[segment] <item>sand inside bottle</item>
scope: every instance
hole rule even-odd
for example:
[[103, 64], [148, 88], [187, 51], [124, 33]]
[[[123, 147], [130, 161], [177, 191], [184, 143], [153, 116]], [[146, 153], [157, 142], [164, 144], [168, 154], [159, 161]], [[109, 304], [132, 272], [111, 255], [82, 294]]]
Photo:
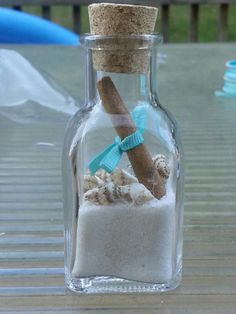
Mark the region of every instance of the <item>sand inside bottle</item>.
[[175, 195], [168, 184], [166, 195], [160, 200], [154, 199], [149, 201], [142, 205], [123, 204], [119, 203], [114, 205], [98, 206], [85, 201], [80, 207], [78, 220], [76, 242], [76, 255], [72, 274], [76, 277], [107, 276], [114, 276], [120, 278], [150, 283], [160, 283], [170, 281], [174, 271], [173, 267], [174, 263], [175, 223]]

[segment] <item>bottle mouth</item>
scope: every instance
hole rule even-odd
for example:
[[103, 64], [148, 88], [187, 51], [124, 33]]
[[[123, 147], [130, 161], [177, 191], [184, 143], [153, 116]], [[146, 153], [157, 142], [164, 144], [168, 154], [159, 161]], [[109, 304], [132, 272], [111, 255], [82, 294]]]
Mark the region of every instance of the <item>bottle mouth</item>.
[[86, 35], [81, 36], [81, 43], [83, 48], [91, 53], [94, 69], [98, 71], [121, 73], [146, 73], [150, 68], [151, 56], [155, 51], [155, 47], [162, 42], [162, 38], [159, 34], [137, 35], [114, 35], [110, 36], [85, 34]]
[[133, 35], [102, 35], [84, 34], [80, 36], [80, 42], [82, 46], [86, 49], [99, 50], [138, 50], [148, 50], [157, 45], [162, 43], [163, 39], [162, 35], [157, 33], [152, 34]]

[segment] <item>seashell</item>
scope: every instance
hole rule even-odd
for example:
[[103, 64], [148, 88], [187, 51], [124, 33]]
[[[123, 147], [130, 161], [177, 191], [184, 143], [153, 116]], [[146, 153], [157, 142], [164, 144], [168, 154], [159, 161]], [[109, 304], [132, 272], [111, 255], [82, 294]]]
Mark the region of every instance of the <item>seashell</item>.
[[161, 177], [168, 179], [170, 174], [170, 169], [166, 160], [166, 157], [163, 155], [159, 154], [152, 158], [152, 159], [157, 170]]
[[95, 188], [99, 186], [103, 185], [104, 182], [98, 177], [97, 176], [85, 175], [84, 176], [84, 191], [87, 192], [87, 191]]
[[86, 201], [89, 201], [98, 205], [109, 205], [115, 203], [121, 202], [126, 203], [133, 203], [137, 205], [141, 205], [150, 200], [154, 199], [154, 197], [149, 190], [146, 189], [143, 185], [139, 183], [135, 183], [128, 185], [123, 186], [119, 186], [113, 183], [114, 182], [110, 182], [100, 187], [97, 187], [93, 189], [86, 192], [84, 196]]
[[119, 186], [123, 186], [138, 182], [137, 178], [126, 171], [119, 168], [118, 168], [110, 174], [110, 180], [115, 184]]
[[84, 194], [85, 200], [89, 201], [98, 205], [108, 205], [114, 203], [119, 197], [118, 192], [119, 194], [119, 188], [117, 191], [117, 187], [113, 184], [115, 183], [109, 182], [111, 183], [104, 184], [103, 186], [94, 188], [94, 189], [88, 191]]
[[117, 185], [120, 186], [128, 185], [133, 183], [137, 183], [138, 182], [137, 178], [126, 171], [119, 168], [117, 168], [110, 174], [108, 173], [104, 170], [99, 170], [96, 174], [102, 181], [107, 182], [112, 182]]
[[104, 182], [109, 182], [110, 180], [109, 181], [110, 174], [104, 170], [102, 168], [100, 171], [99, 169], [96, 173], [96, 176], [101, 180]]
[[139, 183], [135, 183], [130, 185], [130, 189], [129, 194], [133, 202], [137, 205], [141, 205], [150, 200], [154, 199], [154, 197], [152, 193], [143, 185]]

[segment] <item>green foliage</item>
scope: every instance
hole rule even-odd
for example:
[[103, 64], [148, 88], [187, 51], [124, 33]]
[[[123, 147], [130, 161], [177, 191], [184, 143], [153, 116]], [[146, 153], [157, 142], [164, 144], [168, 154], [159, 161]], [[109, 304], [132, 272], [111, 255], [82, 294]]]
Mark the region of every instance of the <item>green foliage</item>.
[[81, 29], [82, 33], [88, 33], [89, 31], [89, 27], [88, 12], [87, 7], [82, 7], [82, 17], [81, 19], [82, 23], [82, 27]]
[[169, 31], [169, 41], [172, 42], [184, 42], [188, 41], [188, 27], [189, 23], [188, 18], [188, 7], [186, 6], [174, 5], [170, 7], [170, 15], [169, 20], [170, 18]]
[[236, 17], [235, 19], [236, 15], [236, 5], [234, 4], [233, 6], [232, 4], [230, 9], [229, 16], [229, 24], [228, 31], [229, 41], [236, 41]]
[[206, 42], [217, 41], [217, 25], [218, 11], [218, 6], [214, 5], [202, 5], [200, 8], [200, 12], [199, 21], [200, 19], [199, 26], [199, 41], [202, 42]]
[[[189, 17], [189, 6], [185, 5], [172, 5], [170, 11], [169, 40], [171, 42], [184, 42], [188, 41]], [[200, 5], [199, 20], [198, 37], [200, 42], [212, 42], [217, 41], [217, 23], [219, 10], [217, 5]], [[64, 6], [52, 6], [52, 21], [70, 29], [73, 29], [72, 8]], [[236, 5], [230, 5], [229, 13], [228, 32], [228, 41], [236, 41]], [[89, 28], [87, 7], [83, 6], [81, 10], [81, 29], [82, 33], [89, 32]], [[28, 6], [29, 7], [24, 7], [24, 11], [40, 16], [41, 12], [40, 8]], [[160, 23], [158, 20], [156, 31], [160, 30]]]

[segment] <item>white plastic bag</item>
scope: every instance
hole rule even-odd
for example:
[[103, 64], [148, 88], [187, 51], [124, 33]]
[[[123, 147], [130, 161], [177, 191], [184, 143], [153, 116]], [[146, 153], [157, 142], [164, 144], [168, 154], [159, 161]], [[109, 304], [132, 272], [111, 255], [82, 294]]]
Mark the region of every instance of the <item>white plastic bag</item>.
[[40, 73], [23, 57], [15, 51], [11, 50], [1, 49], [0, 52], [0, 114], [1, 114], [18, 123], [29, 123], [42, 122], [48, 120], [68, 119], [68, 115], [73, 115], [78, 109], [78, 105], [75, 100], [55, 84], [51, 85], [45, 77]]

